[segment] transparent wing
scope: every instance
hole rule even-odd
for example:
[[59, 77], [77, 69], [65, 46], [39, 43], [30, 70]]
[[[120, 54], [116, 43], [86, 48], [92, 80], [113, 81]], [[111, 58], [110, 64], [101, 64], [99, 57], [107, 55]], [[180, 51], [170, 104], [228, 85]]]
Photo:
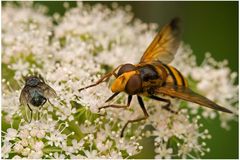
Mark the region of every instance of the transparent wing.
[[212, 101], [205, 97], [198, 94], [194, 92], [190, 89], [182, 86], [175, 86], [168, 84], [166, 86], [156, 89], [156, 93], [160, 93], [166, 95], [176, 98], [182, 99], [188, 101], [199, 104], [200, 105], [216, 110], [229, 113], [231, 113], [233, 112], [225, 108], [218, 105]]
[[27, 89], [28, 88], [24, 87], [21, 92], [20, 95], [19, 102], [20, 100], [20, 105], [27, 105], [28, 99], [28, 94]]
[[140, 63], [149, 62], [158, 61], [158, 60], [166, 64], [170, 63], [173, 60], [179, 46], [180, 42], [180, 32], [179, 23], [180, 19], [178, 18], [174, 18], [170, 23], [163, 27], [163, 28], [156, 36], [147, 49], [144, 53], [140, 61]]
[[37, 86], [40, 87], [42, 89], [44, 96], [44, 97], [48, 98], [52, 97], [53, 98], [57, 96], [57, 95], [54, 89], [50, 87], [50, 86], [43, 82]]

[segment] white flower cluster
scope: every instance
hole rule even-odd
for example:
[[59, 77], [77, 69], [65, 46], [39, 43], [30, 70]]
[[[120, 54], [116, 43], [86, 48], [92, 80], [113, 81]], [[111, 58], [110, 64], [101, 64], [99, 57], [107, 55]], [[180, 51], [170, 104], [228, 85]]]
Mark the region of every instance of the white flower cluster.
[[[75, 159], [90, 158], [127, 158], [140, 153], [145, 146], [140, 146], [140, 141], [147, 137], [154, 137], [156, 158], [175, 158], [180, 157], [187, 158], [205, 154], [209, 150], [203, 140], [211, 137], [207, 130], [200, 132], [199, 116], [189, 117], [186, 109], [181, 109], [179, 101], [173, 101], [173, 108], [179, 110], [178, 114], [171, 113], [161, 108], [161, 103], [145, 99], [145, 104], [150, 115], [146, 122], [136, 123], [127, 127], [124, 138], [120, 138], [120, 131], [129, 118], [134, 119], [143, 114], [135, 99], [129, 109], [105, 109], [104, 116], [98, 113], [98, 108], [105, 105], [105, 100], [112, 95], [108, 87], [108, 83], [105, 82], [93, 88], [85, 90], [79, 93], [78, 89], [97, 80], [105, 73], [123, 63], [136, 63], [139, 59], [156, 32], [157, 25], [144, 23], [139, 20], [134, 19], [129, 6], [123, 8], [113, 4], [112, 9], [102, 5], [89, 6], [80, 2], [76, 8], [69, 8], [63, 17], [57, 14], [52, 17], [46, 15], [46, 8], [33, 5], [29, 2], [21, 3], [17, 6], [11, 3], [6, 3], [2, 9], [2, 26], [3, 100], [2, 109], [4, 130], [3, 128], [2, 158], [51, 158], [60, 159], [71, 158]], [[231, 110], [236, 110], [237, 101], [236, 97], [237, 91], [234, 81], [236, 77], [233, 73], [229, 79], [230, 72], [226, 65], [217, 67], [207, 60], [202, 65], [198, 66], [190, 48], [185, 45], [181, 45], [176, 60], [172, 63], [188, 77], [192, 79], [197, 90], [208, 97], [225, 106], [232, 106]], [[47, 102], [40, 111], [40, 120], [36, 115], [35, 111], [31, 124], [24, 120], [29, 110], [24, 111], [24, 106], [19, 106], [19, 100], [20, 92], [24, 85], [23, 77], [35, 73], [40, 73], [48, 84], [57, 92], [57, 98], [51, 100], [52, 105]], [[220, 118], [224, 128], [228, 126], [227, 122], [235, 118], [231, 115], [221, 114]], [[110, 103], [125, 104], [125, 95], [123, 94]], [[212, 72], [213, 77], [204, 78], [202, 74], [196, 73]], [[216, 111], [205, 109], [203, 115], [208, 116]], [[206, 86], [209, 86], [209, 82], [214, 82], [213, 88], [205, 90]], [[195, 105], [188, 103], [190, 108]], [[218, 94], [211, 90], [217, 90]], [[146, 129], [150, 125], [152, 129]], [[232, 83], [227, 83], [228, 79]]]

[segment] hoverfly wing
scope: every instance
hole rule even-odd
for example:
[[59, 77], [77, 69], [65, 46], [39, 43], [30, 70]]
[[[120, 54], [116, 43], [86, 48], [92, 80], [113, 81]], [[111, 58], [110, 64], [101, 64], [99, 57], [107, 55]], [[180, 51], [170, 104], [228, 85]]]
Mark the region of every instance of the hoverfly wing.
[[180, 19], [178, 18], [174, 18], [170, 23], [163, 27], [163, 28], [156, 36], [147, 49], [144, 53], [140, 61], [140, 63], [144, 63], [156, 61], [160, 61], [166, 64], [170, 63], [173, 60], [179, 46], [180, 42], [180, 32], [179, 23]]
[[182, 99], [188, 101], [199, 104], [200, 105], [216, 110], [229, 113], [233, 113], [233, 112], [225, 108], [218, 105], [212, 101], [205, 97], [196, 93], [190, 89], [186, 87], [180, 86], [166, 85], [166, 86], [156, 89], [156, 93], [159, 93], [176, 98]]
[[42, 83], [37, 86], [40, 87], [42, 89], [44, 97], [52, 97], [53, 98], [57, 96], [56, 92], [55, 91], [55, 90], [45, 83]]

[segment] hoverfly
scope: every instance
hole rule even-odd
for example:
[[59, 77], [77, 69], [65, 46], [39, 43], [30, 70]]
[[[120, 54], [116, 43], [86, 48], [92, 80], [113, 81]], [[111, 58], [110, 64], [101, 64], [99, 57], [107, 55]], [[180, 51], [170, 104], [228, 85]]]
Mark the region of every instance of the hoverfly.
[[174, 112], [170, 109], [171, 101], [168, 99], [162, 98], [156, 95], [162, 95], [169, 96], [173, 98], [177, 98], [188, 101], [196, 103], [203, 106], [224, 112], [232, 113], [232, 111], [218, 105], [212, 101], [207, 98], [200, 95], [192, 91], [188, 86], [187, 80], [183, 76], [178, 70], [169, 64], [173, 59], [179, 47], [180, 41], [180, 35], [179, 18], [174, 18], [169, 24], [165, 25], [162, 29], [156, 36], [144, 53], [140, 60], [139, 64], [123, 64], [114, 69], [113, 71], [105, 75], [95, 83], [86, 87], [79, 89], [79, 91], [95, 86], [105, 81], [110, 78], [113, 74], [116, 78], [112, 84], [111, 89], [114, 94], [105, 101], [108, 102], [118, 95], [120, 92], [124, 92], [128, 94], [128, 101], [126, 105], [116, 105], [114, 104], [101, 107], [98, 109], [111, 107], [116, 108], [125, 108], [129, 107], [132, 99], [133, 95], [136, 95], [141, 108], [144, 114], [143, 117], [132, 120], [128, 120], [124, 126], [121, 132], [121, 138], [123, 135], [125, 129], [129, 123], [137, 122], [148, 118], [149, 115], [145, 107], [141, 96], [145, 96], [151, 99], [164, 102], [167, 104], [162, 107], [169, 111]]
[[51, 105], [51, 103], [48, 98], [57, 96], [55, 90], [45, 83], [44, 79], [40, 75], [38, 76], [34, 76], [24, 77], [25, 81], [25, 85], [21, 92], [19, 100], [20, 101], [20, 105], [27, 105], [31, 113], [29, 123], [31, 122], [32, 118], [32, 109], [30, 106], [30, 105], [34, 107], [41, 107], [48, 101]]

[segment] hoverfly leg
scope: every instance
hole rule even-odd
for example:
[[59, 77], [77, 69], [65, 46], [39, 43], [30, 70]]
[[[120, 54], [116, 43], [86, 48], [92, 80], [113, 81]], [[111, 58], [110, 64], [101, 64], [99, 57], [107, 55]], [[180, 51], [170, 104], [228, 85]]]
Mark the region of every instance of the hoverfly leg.
[[27, 123], [31, 123], [32, 119], [32, 112], [33, 112], [30, 106], [29, 105], [28, 103], [27, 105], [30, 111], [30, 121]]
[[139, 118], [132, 120], [128, 120], [126, 124], [124, 126], [121, 131], [120, 137], [123, 137], [124, 133], [124, 132], [126, 128], [129, 123], [132, 123], [144, 120], [148, 118], [149, 116], [146, 109], [144, 105], [144, 103], [141, 97], [139, 96], [137, 96], [138, 100], [139, 103], [144, 114], [144, 117]]
[[179, 112], [174, 111], [170, 108], [171, 102], [169, 99], [166, 99], [152, 95], [150, 96], [149, 97], [149, 98], [159, 101], [166, 102], [167, 104], [162, 107], [164, 109], [172, 113], [176, 114]]
[[[114, 108], [125, 108], [129, 107], [132, 100], [132, 95], [130, 95], [129, 94], [128, 99], [127, 105], [118, 105], [113, 104], [111, 105], [107, 105], [99, 108], [98, 107], [99, 113], [101, 109], [106, 108], [111, 108], [109, 107]], [[115, 97], [115, 96], [119, 94], [114, 94], [106, 101], [109, 101]]]
[[117, 92], [115, 93], [105, 101], [105, 103], [110, 101], [117, 96], [120, 92]]
[[96, 86], [101, 83], [103, 82], [113, 74], [111, 72], [105, 75], [101, 78], [95, 83], [85, 87], [79, 89], [78, 91], [81, 92], [81, 91], [86, 89], [89, 88]]
[[119, 65], [118, 67], [113, 70], [113, 71], [106, 74], [95, 83], [85, 87], [79, 89], [78, 91], [81, 92], [81, 91], [91, 87], [97, 86], [99, 84], [105, 81], [107, 81], [113, 74], [116, 78], [117, 76], [118, 75], [114, 72], [122, 66], [123, 65]]

